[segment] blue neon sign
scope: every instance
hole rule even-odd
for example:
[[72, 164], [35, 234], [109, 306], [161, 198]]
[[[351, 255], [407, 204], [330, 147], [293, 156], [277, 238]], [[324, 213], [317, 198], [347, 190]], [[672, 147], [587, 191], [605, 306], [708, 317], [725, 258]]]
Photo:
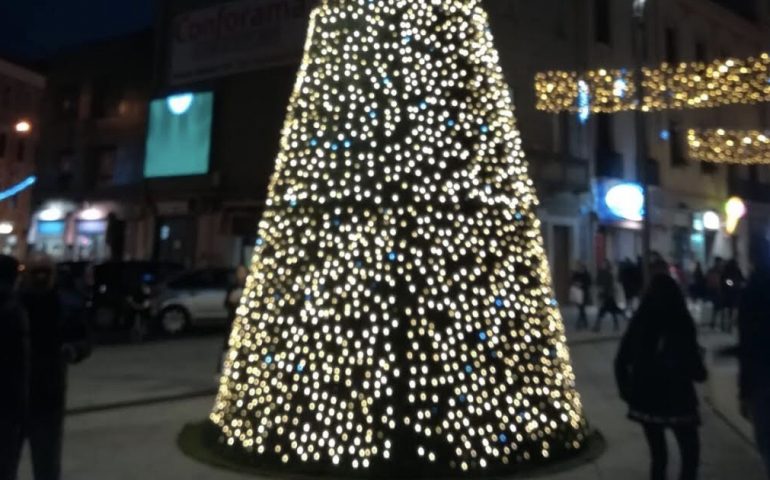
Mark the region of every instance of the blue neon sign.
[[18, 194], [36, 183], [36, 176], [30, 176], [17, 184], [11, 187], [0, 192], [0, 201], [5, 200]]

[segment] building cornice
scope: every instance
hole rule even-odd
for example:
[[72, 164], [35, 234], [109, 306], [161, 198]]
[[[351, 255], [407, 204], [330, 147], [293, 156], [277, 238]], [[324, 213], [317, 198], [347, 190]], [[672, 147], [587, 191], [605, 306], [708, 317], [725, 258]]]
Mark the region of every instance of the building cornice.
[[45, 87], [45, 77], [28, 69], [7, 61], [0, 58], [0, 75], [2, 75], [13, 78], [29, 85], [42, 89]]

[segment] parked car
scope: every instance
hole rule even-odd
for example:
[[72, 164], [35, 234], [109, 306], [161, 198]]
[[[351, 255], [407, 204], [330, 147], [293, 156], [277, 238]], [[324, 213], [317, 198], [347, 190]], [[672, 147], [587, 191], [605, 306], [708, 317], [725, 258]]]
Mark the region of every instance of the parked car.
[[191, 327], [214, 326], [225, 326], [227, 319], [227, 312], [225, 306], [225, 298], [229, 287], [234, 281], [234, 270], [229, 268], [204, 268], [184, 273], [171, 279], [161, 288], [157, 298], [155, 307], [157, 314], [158, 325], [163, 332], [170, 335], [175, 335], [181, 333]]
[[150, 286], [154, 291], [167, 279], [183, 271], [184, 267], [179, 264], [168, 262], [136, 261], [111, 261], [94, 266], [93, 270], [94, 280], [94, 287], [92, 305], [92, 315], [94, 326], [101, 329], [120, 328], [128, 328], [125, 317], [128, 297], [138, 290], [142, 284]]

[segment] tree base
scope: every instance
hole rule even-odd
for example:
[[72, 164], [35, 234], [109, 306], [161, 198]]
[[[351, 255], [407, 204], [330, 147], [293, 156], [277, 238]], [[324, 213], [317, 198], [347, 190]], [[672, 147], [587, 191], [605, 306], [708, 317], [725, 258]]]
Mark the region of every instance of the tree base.
[[219, 468], [262, 477], [291, 478], [295, 480], [319, 478], [345, 478], [350, 480], [378, 478], [420, 479], [443, 478], [466, 478], [471, 477], [475, 479], [487, 477], [504, 478], [540, 477], [574, 469], [589, 463], [603, 454], [606, 448], [605, 438], [596, 430], [592, 430], [580, 450], [543, 462], [513, 465], [491, 470], [482, 475], [477, 471], [465, 473], [457, 471], [445, 470], [436, 465], [424, 463], [420, 465], [395, 465], [394, 462], [384, 463], [380, 466], [373, 466], [365, 470], [356, 470], [310, 462], [285, 464], [268, 456], [260, 456], [239, 447], [224, 445], [219, 439], [220, 433], [215, 425], [206, 420], [201, 422], [186, 424], [178, 436], [177, 441], [179, 447], [185, 455], [198, 461]]

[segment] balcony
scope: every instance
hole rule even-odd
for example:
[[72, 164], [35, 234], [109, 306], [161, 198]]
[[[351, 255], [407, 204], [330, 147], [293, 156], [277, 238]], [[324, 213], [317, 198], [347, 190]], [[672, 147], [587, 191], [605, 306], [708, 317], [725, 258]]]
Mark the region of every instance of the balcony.
[[615, 178], [624, 178], [624, 168], [623, 155], [615, 151], [603, 149], [596, 149], [596, 177]]
[[562, 191], [581, 192], [589, 190], [589, 165], [587, 160], [569, 156], [563, 157], [559, 154], [551, 154], [543, 152], [526, 152], [530, 168], [531, 176], [539, 192], [558, 192]]

